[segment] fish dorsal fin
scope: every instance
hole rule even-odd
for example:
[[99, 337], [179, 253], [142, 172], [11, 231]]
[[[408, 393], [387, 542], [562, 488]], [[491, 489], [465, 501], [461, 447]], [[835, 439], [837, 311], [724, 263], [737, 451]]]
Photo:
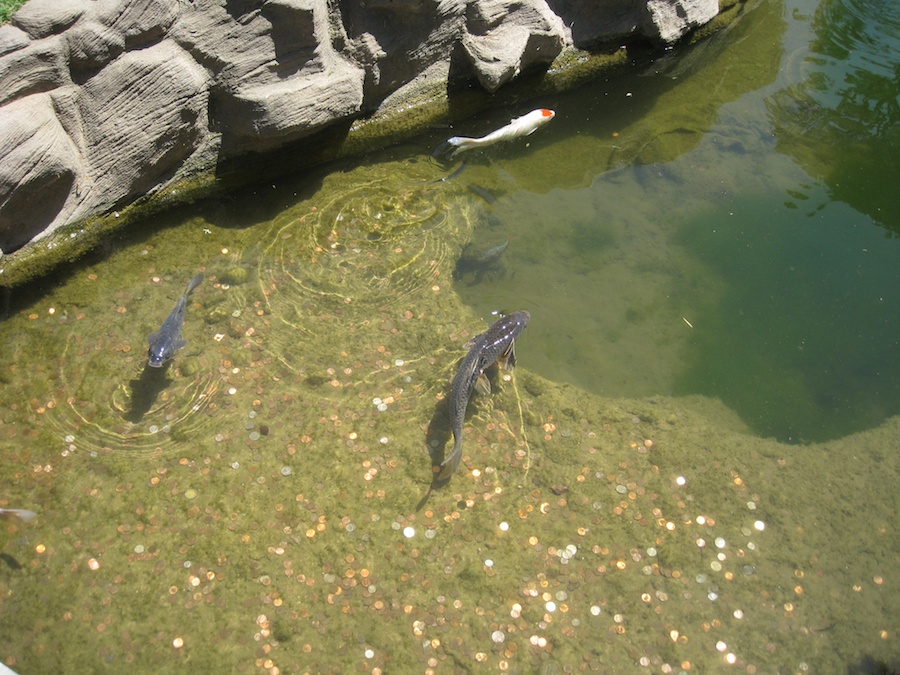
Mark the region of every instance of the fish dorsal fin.
[[485, 334], [483, 333], [479, 333], [467, 341], [464, 346], [465, 349], [469, 350], [473, 348], [481, 337]]
[[476, 379], [474, 387], [477, 392], [482, 395], [491, 395], [491, 385], [489, 380], [485, 374], [481, 373]]
[[503, 370], [512, 371], [516, 365], [515, 342], [514, 340], [498, 360], [499, 367]]

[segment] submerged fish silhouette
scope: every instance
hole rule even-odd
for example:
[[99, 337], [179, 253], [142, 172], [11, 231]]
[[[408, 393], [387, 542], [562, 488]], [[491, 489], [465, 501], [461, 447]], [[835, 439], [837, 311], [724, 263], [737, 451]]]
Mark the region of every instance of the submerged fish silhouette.
[[197, 274], [189, 283], [184, 293], [179, 299], [172, 311], [163, 323], [159, 330], [148, 335], [149, 348], [148, 353], [148, 365], [155, 368], [162, 367], [174, 354], [178, 350], [185, 346], [186, 342], [181, 335], [181, 329], [184, 319], [187, 303], [187, 299], [190, 294], [203, 280], [203, 274]]
[[488, 330], [469, 341], [470, 350], [461, 363], [453, 382], [450, 403], [450, 411], [452, 431], [454, 438], [454, 449], [442, 464], [441, 479], [447, 479], [456, 469], [462, 457], [463, 425], [467, 406], [473, 388], [484, 394], [489, 394], [491, 390], [489, 379], [483, 374], [484, 370], [497, 361], [504, 370], [512, 370], [516, 365], [515, 340], [521, 333], [528, 323], [530, 316], [527, 311], [515, 311], [499, 319]]
[[501, 277], [506, 272], [501, 258], [509, 245], [508, 240], [479, 254], [471, 252], [474, 246], [470, 243], [465, 245], [451, 275], [454, 279], [459, 280], [469, 274], [475, 275], [473, 283], [479, 283], [487, 276]]

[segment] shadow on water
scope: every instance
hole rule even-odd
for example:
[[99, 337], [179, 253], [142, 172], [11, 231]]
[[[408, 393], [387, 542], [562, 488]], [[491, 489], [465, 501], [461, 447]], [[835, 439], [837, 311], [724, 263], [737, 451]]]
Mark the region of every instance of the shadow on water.
[[23, 565], [14, 557], [8, 554], [4, 553], [0, 553], [0, 559], [12, 570], [18, 571], [22, 569]]
[[873, 658], [874, 657], [868, 655], [863, 657], [860, 661], [849, 666], [847, 670], [847, 675], [900, 675], [900, 661], [894, 660], [890, 662]]
[[131, 395], [130, 400], [131, 406], [125, 416], [126, 420], [135, 424], [139, 423], [147, 412], [151, 409], [159, 394], [167, 388], [174, 380], [168, 376], [171, 361], [160, 368], [155, 368], [145, 364], [140, 377], [130, 381]]
[[[452, 439], [451, 423], [449, 409], [449, 395], [446, 395], [435, 405], [433, 413], [429, 421], [425, 435], [425, 442], [431, 463], [432, 479], [426, 492], [416, 506], [414, 511], [420, 511], [428, 502], [435, 491], [446, 486], [449, 482], [449, 478], [443, 478], [440, 473], [442, 463], [446, 454], [445, 450], [447, 445]], [[445, 390], [449, 394], [449, 385]]]

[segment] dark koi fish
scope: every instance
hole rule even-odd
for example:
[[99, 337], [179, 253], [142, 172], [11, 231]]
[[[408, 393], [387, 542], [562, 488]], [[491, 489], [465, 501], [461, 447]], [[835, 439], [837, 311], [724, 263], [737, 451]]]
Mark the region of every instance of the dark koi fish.
[[171, 359], [175, 352], [185, 346], [187, 342], [180, 336], [186, 310], [188, 296], [203, 281], [203, 275], [198, 273], [189, 283], [184, 293], [179, 299], [175, 306], [158, 331], [148, 335], [149, 348], [148, 353], [148, 365], [155, 368], [162, 367], [167, 361]]
[[454, 438], [454, 449], [441, 465], [445, 467], [441, 472], [442, 477], [448, 478], [457, 468], [462, 456], [463, 426], [466, 410], [473, 388], [484, 394], [489, 394], [491, 389], [489, 381], [483, 371], [496, 362], [505, 370], [512, 370], [516, 365], [515, 341], [527, 324], [530, 318], [528, 311], [516, 311], [499, 319], [485, 332], [473, 338], [467, 344], [469, 351], [461, 363], [452, 385], [450, 408], [452, 431]]

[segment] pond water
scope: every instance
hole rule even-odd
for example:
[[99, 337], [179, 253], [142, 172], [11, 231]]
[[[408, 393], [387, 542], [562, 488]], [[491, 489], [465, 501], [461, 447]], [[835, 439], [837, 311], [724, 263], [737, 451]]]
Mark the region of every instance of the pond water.
[[[167, 214], [141, 232], [125, 235], [40, 286], [8, 295], [0, 358], [0, 507], [35, 510], [30, 522], [0, 513], [0, 660], [18, 672], [386, 672], [881, 672], [898, 669], [897, 480], [900, 475], [900, 229], [897, 176], [900, 13], [893, 2], [791, 0], [755, 4], [734, 26], [691, 48], [641, 62], [635, 76], [481, 115], [362, 159]], [[473, 395], [464, 427], [463, 463], [447, 484], [432, 483], [433, 471], [452, 444], [448, 405], [451, 380], [468, 341], [505, 312], [523, 309], [532, 317], [517, 344], [518, 370], [495, 375], [491, 396]], [[430, 152], [450, 134], [481, 136], [532, 107], [554, 108], [555, 120], [526, 139], [438, 162]], [[197, 272], [205, 279], [185, 300], [184, 345], [164, 368], [146, 368], [147, 335], [158, 329]]]

